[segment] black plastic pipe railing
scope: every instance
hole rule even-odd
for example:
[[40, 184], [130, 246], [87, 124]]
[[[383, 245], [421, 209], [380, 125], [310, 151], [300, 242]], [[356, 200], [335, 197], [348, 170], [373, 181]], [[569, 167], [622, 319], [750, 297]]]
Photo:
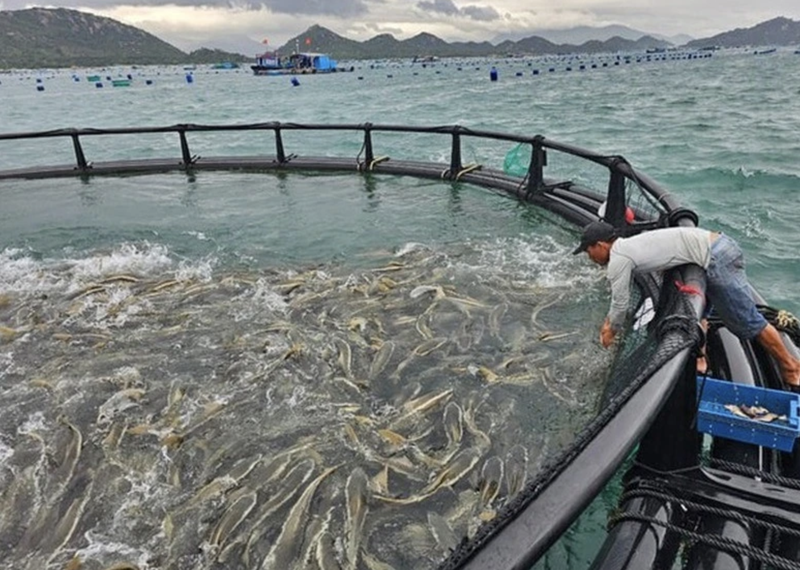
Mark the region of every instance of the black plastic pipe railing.
[[274, 122], [222, 125], [180, 124], [158, 127], [88, 128], [69, 128], [45, 131], [0, 134], [0, 141], [64, 138], [72, 139], [77, 174], [91, 174], [92, 162], [87, 159], [81, 143], [81, 138], [97, 136], [176, 133], [179, 139], [181, 163], [175, 166], [189, 171], [198, 159], [191, 151], [188, 134], [210, 132], [269, 131], [273, 133], [276, 159], [280, 165], [288, 161], [282, 135], [286, 131], [363, 131], [363, 148], [365, 164], [373, 164], [376, 154], [372, 135], [377, 132], [436, 134], [449, 136], [451, 140], [449, 167], [444, 178], [455, 179], [462, 171], [462, 139], [470, 137], [531, 145], [531, 160], [525, 183], [527, 196], [543, 192], [547, 187], [544, 174], [548, 151], [566, 154], [601, 165], [609, 170], [609, 205], [607, 211], [607, 219], [620, 221], [624, 219], [624, 183], [626, 179], [632, 180], [668, 211], [679, 210], [678, 202], [657, 183], [642, 173], [636, 171], [624, 158], [614, 155], [605, 155], [575, 146], [548, 139], [541, 135], [529, 136], [466, 128], [458, 125], [424, 127], [424, 126], [360, 124], [306, 124]]

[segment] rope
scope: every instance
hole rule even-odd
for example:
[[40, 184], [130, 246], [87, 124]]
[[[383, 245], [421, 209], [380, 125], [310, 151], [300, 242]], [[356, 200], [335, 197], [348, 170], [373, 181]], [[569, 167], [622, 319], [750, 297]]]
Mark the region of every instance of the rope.
[[391, 157], [384, 155], [386, 156], [380, 156], [373, 159], [369, 164], [368, 170], [372, 171], [373, 170], [375, 166], [383, 162], [387, 161]]
[[684, 499], [681, 497], [649, 489], [635, 489], [624, 493], [619, 500], [620, 505], [633, 498], [640, 497], [648, 497], [663, 500], [669, 502], [678, 502], [681, 507], [698, 512], [720, 516], [720, 517], [747, 523], [785, 534], [800, 538], [800, 529], [791, 528], [774, 523], [735, 511], [711, 506], [704, 504]]
[[745, 543], [716, 535], [708, 535], [695, 532], [671, 523], [661, 521], [647, 516], [631, 514], [622, 514], [610, 518], [609, 528], [622, 522], [637, 522], [660, 526], [694, 541], [711, 546], [718, 550], [743, 556], [768, 564], [777, 569], [784, 570], [800, 570], [800, 563], [762, 550]]
[[477, 170], [481, 170], [482, 166], [478, 164], [473, 164], [465, 167], [456, 174], [455, 179], [456, 181], [460, 179], [461, 176], [468, 173]]
[[775, 484], [794, 489], [800, 490], [800, 480], [793, 478], [789, 478], [762, 471], [748, 466], [711, 457], [710, 462], [716, 466], [722, 467], [735, 473], [753, 477], [757, 477], [766, 482]]
[[785, 310], [781, 310], [763, 305], [756, 305], [760, 313], [778, 330], [786, 333], [792, 340], [796, 346], [800, 346], [800, 322], [797, 317]]

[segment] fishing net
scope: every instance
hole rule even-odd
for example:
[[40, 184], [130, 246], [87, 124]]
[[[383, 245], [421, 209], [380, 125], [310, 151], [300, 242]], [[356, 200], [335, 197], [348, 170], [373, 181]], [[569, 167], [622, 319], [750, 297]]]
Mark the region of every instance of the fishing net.
[[635, 309], [622, 343], [617, 353], [597, 417], [579, 433], [573, 444], [560, 455], [552, 458], [534, 479], [528, 482], [523, 491], [500, 509], [496, 517], [479, 528], [475, 536], [463, 541], [450, 557], [439, 566], [439, 570], [459, 569], [478, 551], [485, 547], [494, 536], [502, 532], [507, 525], [546, 489], [619, 411], [636, 391], [666, 363], [684, 349], [698, 344], [700, 336], [694, 312], [686, 296], [679, 291], [672, 280], [662, 280], [659, 275], [648, 275], [637, 280], [632, 305]]
[[531, 144], [520, 143], [511, 149], [506, 155], [504, 160], [503, 169], [504, 173], [511, 176], [524, 177], [527, 175], [531, 159]]

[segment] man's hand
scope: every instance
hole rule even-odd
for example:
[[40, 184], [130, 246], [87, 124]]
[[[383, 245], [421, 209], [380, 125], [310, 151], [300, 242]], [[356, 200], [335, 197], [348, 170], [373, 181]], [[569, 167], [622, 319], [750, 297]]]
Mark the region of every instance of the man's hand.
[[607, 348], [611, 345], [614, 340], [616, 336], [616, 331], [611, 327], [610, 322], [608, 318], [606, 318], [601, 328], [600, 333], [600, 341], [603, 347]]

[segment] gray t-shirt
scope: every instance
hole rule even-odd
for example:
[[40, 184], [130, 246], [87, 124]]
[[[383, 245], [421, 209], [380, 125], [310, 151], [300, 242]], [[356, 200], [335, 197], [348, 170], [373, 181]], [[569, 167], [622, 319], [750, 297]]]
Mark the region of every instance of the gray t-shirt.
[[612, 328], [617, 332], [622, 329], [630, 301], [630, 287], [633, 273], [646, 273], [665, 270], [691, 262], [707, 270], [710, 260], [711, 238], [713, 233], [707, 230], [696, 228], [667, 228], [645, 232], [629, 238], [619, 238], [612, 244], [607, 271], [607, 277], [611, 286], [611, 303], [608, 316]]

